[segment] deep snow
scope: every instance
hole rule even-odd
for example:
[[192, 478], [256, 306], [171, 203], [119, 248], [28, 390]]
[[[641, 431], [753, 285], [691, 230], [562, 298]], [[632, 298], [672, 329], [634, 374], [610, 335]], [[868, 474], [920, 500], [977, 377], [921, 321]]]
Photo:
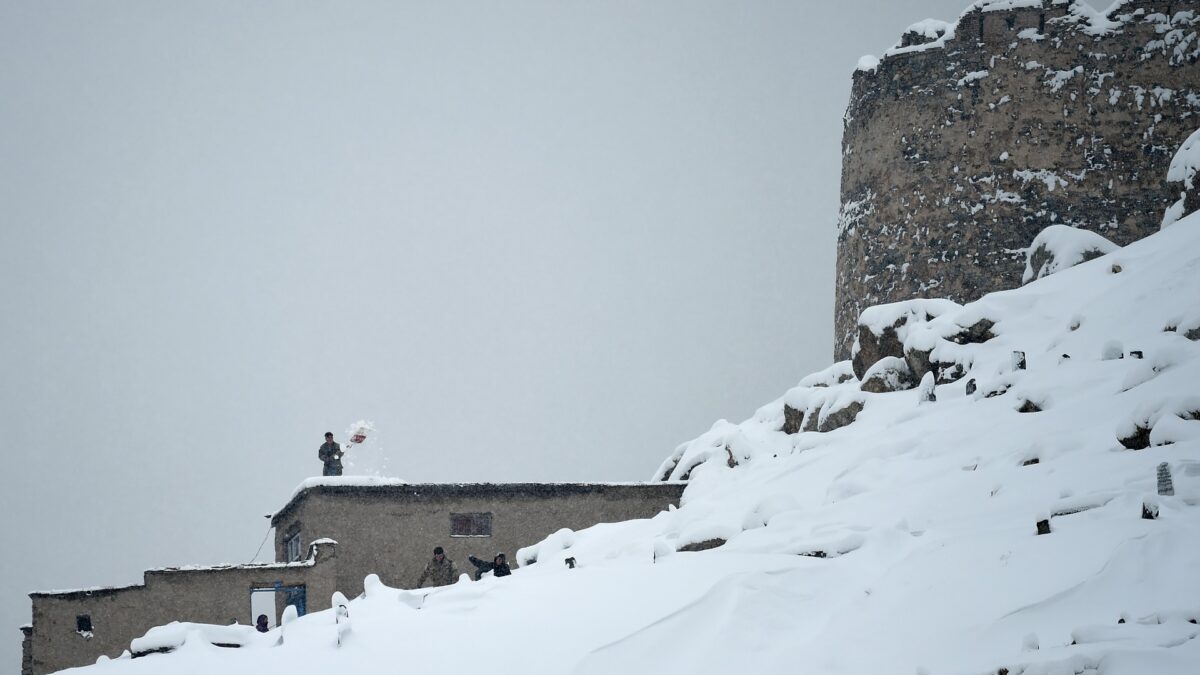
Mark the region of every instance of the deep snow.
[[[965, 377], [936, 387], [936, 403], [919, 404], [917, 389], [881, 394], [861, 392], [845, 361], [810, 377], [739, 425], [723, 421], [670, 456], [658, 475], [690, 478], [682, 507], [649, 519], [560, 532], [517, 555], [526, 564], [509, 577], [410, 592], [373, 584], [348, 606], [352, 628], [339, 630], [332, 610], [301, 617], [262, 637], [244, 634], [245, 649], [213, 648], [204, 635], [214, 627], [172, 626], [148, 638], [182, 646], [173, 653], [110, 661], [82, 670], [90, 675], [185, 674], [480, 672], [536, 674], [789, 672], [838, 673], [1074, 673], [1194, 675], [1200, 667], [1200, 465], [1200, 274], [1200, 214], [1194, 214], [1153, 236], [1080, 265], [961, 307], [944, 301], [876, 311], [864, 317], [887, 326], [899, 310], [909, 312], [903, 339], [943, 362], [963, 363]], [[851, 399], [865, 405], [854, 423], [827, 433], [783, 434], [784, 403], [835, 410]], [[996, 321], [987, 342], [960, 345], [947, 338], [984, 317]], [[1150, 448], [1127, 450], [1119, 440], [1141, 426], [1149, 431]], [[1174, 495], [1157, 494], [1157, 468], [1163, 462], [1171, 469]], [[728, 543], [702, 552], [677, 552], [679, 546], [716, 538]], [[1028, 369], [1013, 370], [1012, 352], [1024, 351]], [[1041, 520], [1049, 521], [1050, 534], [1036, 534]], [[964, 393], [969, 379], [978, 382], [975, 395]], [[1017, 412], [1032, 401], [1041, 412]]]

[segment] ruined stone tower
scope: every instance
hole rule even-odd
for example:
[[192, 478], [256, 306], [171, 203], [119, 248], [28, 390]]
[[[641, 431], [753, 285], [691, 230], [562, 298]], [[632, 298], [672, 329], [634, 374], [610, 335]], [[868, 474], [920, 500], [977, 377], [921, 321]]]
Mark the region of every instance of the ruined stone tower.
[[1096, 231], [1121, 246], [1158, 230], [1165, 211], [1180, 195], [1164, 182], [1175, 150], [1200, 123], [1200, 0], [1128, 0], [1104, 15], [1075, 0], [982, 0], [971, 7], [953, 24], [929, 20], [914, 25], [880, 60], [864, 57], [854, 75], [851, 97], [845, 117], [836, 285], [835, 346], [837, 359], [848, 358], [858, 312], [871, 305], [925, 296], [945, 297], [962, 302], [1020, 284], [1026, 246], [1047, 225], [1064, 224]]

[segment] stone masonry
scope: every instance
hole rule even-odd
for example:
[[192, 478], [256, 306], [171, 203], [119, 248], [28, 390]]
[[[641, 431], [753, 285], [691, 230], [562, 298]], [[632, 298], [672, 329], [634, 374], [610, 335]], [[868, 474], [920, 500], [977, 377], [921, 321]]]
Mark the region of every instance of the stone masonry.
[[[23, 650], [30, 675], [40, 675], [95, 662], [99, 656], [118, 657], [129, 648], [132, 640], [143, 635], [150, 628], [177, 620], [222, 625], [237, 622], [251, 625], [250, 590], [277, 584], [307, 587], [310, 611], [328, 608], [337, 580], [337, 545], [317, 542], [308, 549], [307, 561], [288, 564], [257, 564], [210, 567], [167, 568], [145, 571], [143, 584], [121, 587], [31, 593], [32, 621]], [[78, 619], [86, 615], [92, 630], [79, 631]]]
[[[351, 597], [363, 591], [364, 576], [375, 573], [390, 587], [413, 588], [435, 546], [442, 546], [461, 573], [475, 574], [468, 555], [488, 560], [497, 552], [505, 552], [514, 568], [526, 562], [517, 559], [517, 549], [534, 544], [561, 528], [582, 529], [600, 523], [651, 517], [680, 503], [685, 483], [619, 484], [592, 483], [432, 484], [383, 485], [371, 486], [329, 484], [303, 488], [271, 519], [276, 532], [276, 560], [287, 559], [287, 542], [296, 536], [301, 547], [325, 537], [339, 542], [338, 589]], [[452, 534], [452, 517], [456, 513], [488, 514], [491, 529], [487, 534], [464, 536]]]
[[33, 675], [32, 648], [32, 625], [24, 625], [20, 628], [23, 637], [22, 642], [22, 654], [21, 675]]
[[[413, 588], [434, 547], [441, 544], [462, 573], [473, 573], [468, 554], [489, 560], [496, 551], [505, 551], [514, 565], [535, 562], [517, 559], [516, 550], [535, 543], [562, 528], [582, 529], [600, 523], [650, 517], [680, 502], [685, 483], [365, 484], [341, 477], [307, 481], [271, 520], [276, 529], [276, 563], [159, 569], [145, 572], [143, 585], [31, 593], [32, 625], [24, 627], [22, 675], [39, 675], [95, 662], [99, 656], [117, 657], [150, 628], [176, 620], [210, 624], [253, 623], [250, 591], [283, 586], [305, 589], [307, 611], [328, 609], [335, 589], [352, 598], [362, 592], [364, 576], [377, 573], [386, 584]], [[456, 533], [453, 522], [464, 513], [485, 518], [486, 528], [480, 532]], [[276, 614], [283, 610], [283, 597], [276, 594]]]
[[1158, 230], [1165, 210], [1179, 198], [1178, 190], [1165, 184], [1168, 165], [1179, 146], [1200, 124], [1200, 0], [1129, 0], [1103, 16], [1075, 0], [986, 0], [971, 7], [954, 25], [928, 21], [913, 26], [881, 60], [864, 59], [853, 77], [852, 94], [845, 117], [835, 305], [835, 350], [837, 359], [849, 358], [858, 313], [871, 305], [928, 296], [971, 302], [987, 293], [1020, 285], [1026, 248], [1042, 228], [1059, 223], [1095, 231], [1122, 246]]

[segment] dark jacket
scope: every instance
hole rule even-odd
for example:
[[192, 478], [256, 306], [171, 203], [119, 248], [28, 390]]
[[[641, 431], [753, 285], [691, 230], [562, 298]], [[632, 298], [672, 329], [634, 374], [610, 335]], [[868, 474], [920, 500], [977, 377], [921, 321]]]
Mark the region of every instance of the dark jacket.
[[324, 464], [324, 476], [340, 476], [342, 472], [341, 458], [343, 454], [338, 443], [330, 441], [321, 445], [318, 452], [318, 457]]
[[475, 580], [480, 580], [483, 574], [491, 570], [496, 578], [511, 575], [511, 570], [506, 561], [498, 564], [494, 562], [484, 561], [473, 556], [469, 556], [469, 560], [477, 569]]

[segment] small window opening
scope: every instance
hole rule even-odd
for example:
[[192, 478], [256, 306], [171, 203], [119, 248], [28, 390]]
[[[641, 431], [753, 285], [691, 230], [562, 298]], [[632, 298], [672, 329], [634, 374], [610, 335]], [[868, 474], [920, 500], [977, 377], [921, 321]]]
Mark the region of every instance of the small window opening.
[[301, 545], [300, 534], [298, 531], [286, 540], [285, 547], [286, 562], [297, 562], [301, 561]]
[[1008, 15], [1006, 18], [1006, 23], [1008, 30], [1012, 30], [1015, 26], [1016, 19], [1014, 15]]
[[1038, 34], [1045, 34], [1045, 23], [1046, 21], [1044, 12], [1039, 15], [1039, 19]]
[[460, 537], [490, 537], [492, 533], [492, 513], [451, 513], [451, 536]]
[[91, 618], [87, 613], [82, 615], [77, 615], [76, 620], [76, 632], [83, 633], [89, 633], [93, 631], [93, 626]]
[[985, 17], [981, 11], [978, 21], [979, 40], [982, 41], [984, 37], [984, 21]]

